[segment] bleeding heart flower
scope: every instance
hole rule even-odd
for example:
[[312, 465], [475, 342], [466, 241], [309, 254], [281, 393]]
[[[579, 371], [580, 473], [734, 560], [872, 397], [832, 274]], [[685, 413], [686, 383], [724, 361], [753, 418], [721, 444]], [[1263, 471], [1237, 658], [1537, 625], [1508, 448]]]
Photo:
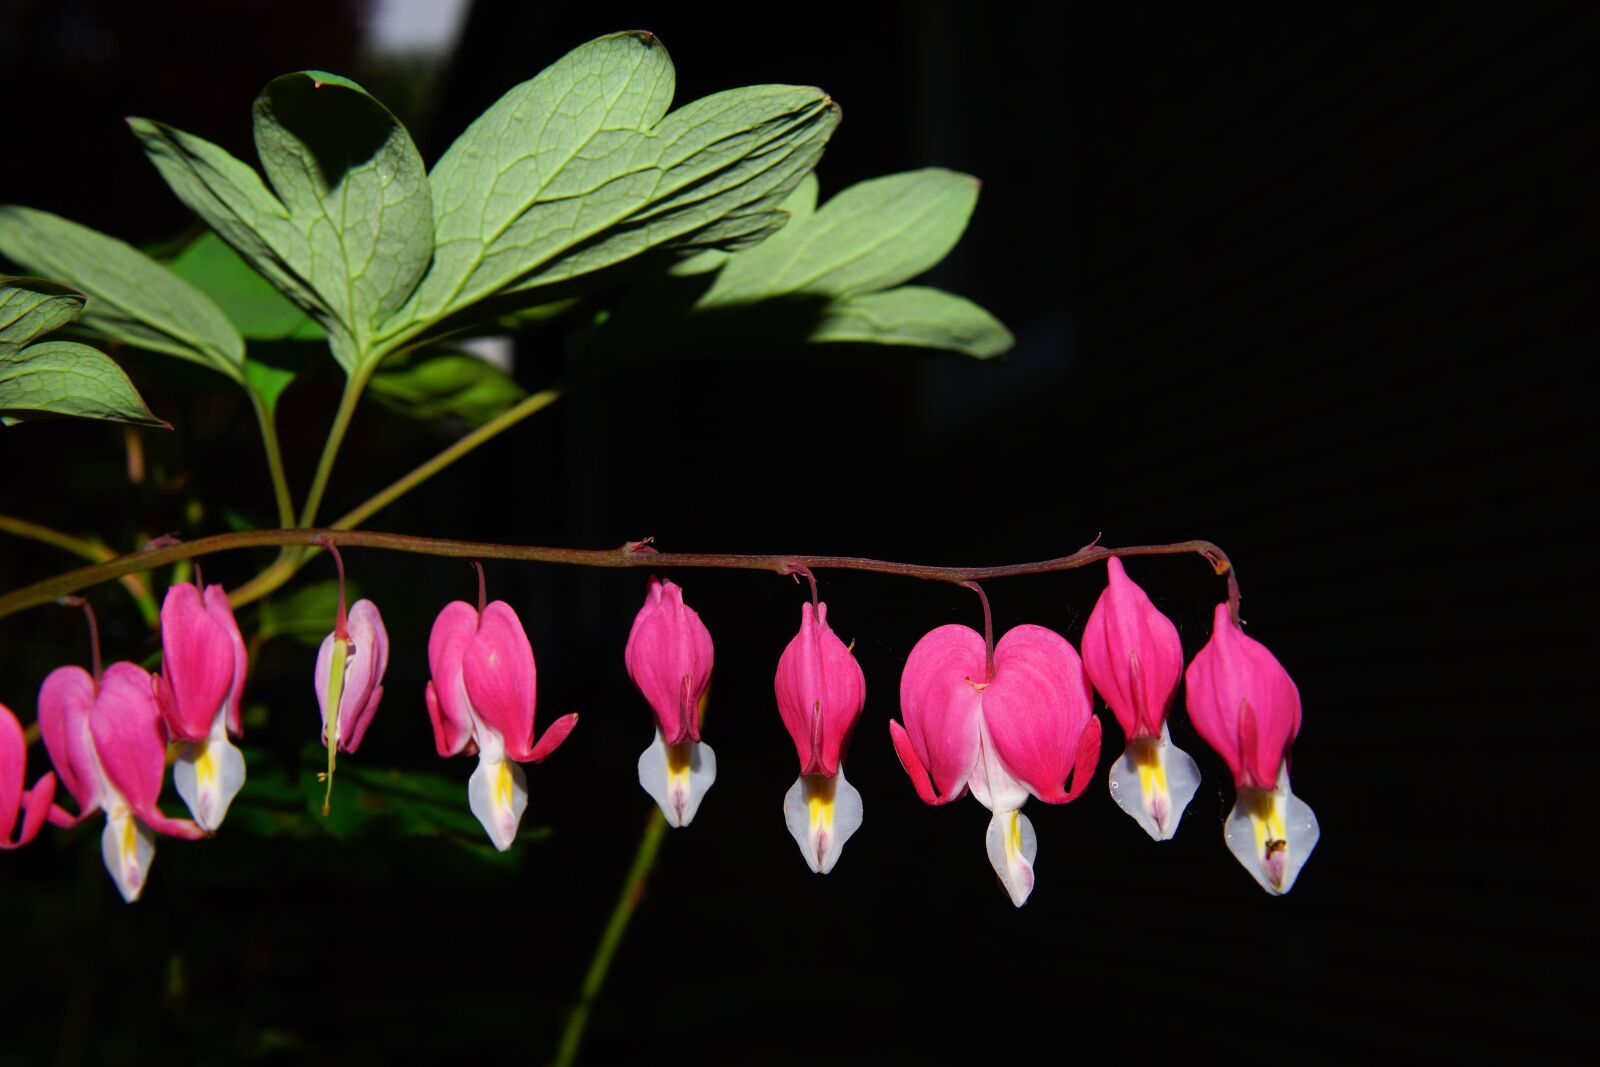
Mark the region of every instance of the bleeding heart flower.
[[246, 777], [243, 755], [228, 739], [242, 734], [240, 707], [246, 672], [246, 649], [222, 586], [208, 585], [203, 595], [194, 584], [182, 583], [169, 587], [162, 608], [163, 667], [155, 683], [156, 701], [173, 739], [183, 742], [174, 765], [174, 783], [197, 823], [208, 831], [218, 829]]
[[142, 893], [153, 857], [155, 831], [188, 840], [208, 836], [197, 823], [164, 815], [157, 804], [165, 769], [167, 731], [153, 695], [152, 677], [136, 664], [121, 662], [108, 667], [98, 685], [86, 670], [72, 666], [59, 668], [46, 678], [40, 690], [38, 712], [42, 738], [59, 774], [81, 809], [75, 818], [55, 807], [50, 820], [67, 826], [103, 808], [107, 821], [102, 836], [102, 858], [125, 901], [133, 902]]
[[1201, 775], [1193, 759], [1173, 744], [1166, 720], [1183, 670], [1183, 653], [1177, 629], [1154, 605], [1142, 589], [1127, 577], [1122, 562], [1114, 556], [1108, 559], [1109, 582], [1090, 615], [1082, 641], [1084, 670], [1114, 714], [1128, 739], [1123, 755], [1113, 763], [1108, 780], [1113, 800], [1156, 841], [1173, 837], [1183, 812], [1198, 787]]
[[865, 676], [850, 650], [828, 625], [826, 603], [803, 604], [800, 629], [781, 655], [775, 678], [775, 692], [780, 714], [796, 746], [802, 772], [784, 798], [785, 821], [812, 871], [827, 874], [837, 861], [845, 843], [863, 823], [862, 795], [845, 778], [842, 759], [865, 700]]
[[462, 600], [449, 603], [436, 618], [429, 640], [430, 680], [425, 695], [439, 753], [445, 757], [476, 751], [480, 760], [469, 781], [469, 805], [500, 852], [510, 848], [527, 805], [526, 777], [518, 763], [541, 762], [563, 742], [579, 720], [576, 712], [557, 719], [535, 743], [536, 669], [532, 649], [518, 616], [508, 604], [497, 600], [478, 610]]
[[639, 783], [656, 802], [672, 827], [685, 826], [692, 820], [704, 796], [716, 779], [716, 756], [710, 746], [700, 741], [699, 728], [702, 705], [709, 687], [714, 655], [712, 636], [696, 612], [684, 603], [681, 588], [669, 580], [650, 578], [645, 602], [634, 620], [625, 649], [625, 662], [629, 675], [656, 715], [655, 739], [638, 758]]
[[389, 648], [388, 637], [379, 611], [370, 600], [361, 599], [351, 607], [343, 635], [337, 629], [326, 637], [319, 651], [314, 682], [324, 727], [322, 738], [324, 745], [348, 753], [356, 752], [383, 696], [382, 680], [387, 667]]
[[[0, 850], [9, 850], [27, 844], [35, 838], [44, 824], [51, 808], [56, 786], [56, 776], [48, 771], [30, 789], [24, 790], [26, 772], [27, 748], [24, 732], [15, 715], [4, 705], [0, 703]], [[19, 835], [13, 839], [19, 813], [23, 816]]]
[[1224, 827], [1229, 849], [1264, 889], [1277, 896], [1289, 891], [1320, 835], [1313, 810], [1291, 792], [1287, 765], [1289, 749], [1301, 726], [1301, 705], [1298, 690], [1285, 669], [1265, 646], [1243, 633], [1224, 602], [1215, 608], [1212, 638], [1189, 665], [1186, 675], [1186, 695], [1190, 719], [1199, 735], [1223, 758], [1233, 774], [1239, 796]]
[[943, 625], [924, 636], [910, 653], [901, 681], [901, 706], [905, 724], [889, 723], [894, 747], [919, 796], [928, 804], [946, 804], [970, 789], [977, 800], [993, 812], [986, 841], [990, 862], [1015, 905], [1022, 906], [1032, 889], [1037, 842], [1031, 823], [1019, 810], [1029, 795], [1054, 805], [1074, 800], [1086, 787], [1099, 755], [1101, 731], [1077, 654], [1067, 640], [1042, 626], [1020, 625], [1006, 633], [987, 656], [985, 638], [965, 626]]

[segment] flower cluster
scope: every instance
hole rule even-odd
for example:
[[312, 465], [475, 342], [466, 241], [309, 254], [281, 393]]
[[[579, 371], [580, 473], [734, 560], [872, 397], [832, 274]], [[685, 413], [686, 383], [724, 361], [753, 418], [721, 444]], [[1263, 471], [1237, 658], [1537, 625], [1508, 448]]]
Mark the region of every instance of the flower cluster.
[[[1034, 889], [1038, 836], [1022, 809], [1029, 799], [1063, 805], [1085, 793], [1097, 766], [1103, 737], [1094, 694], [1111, 710], [1127, 740], [1108, 777], [1112, 799], [1155, 841], [1171, 839], [1199, 784], [1199, 767], [1172, 740], [1169, 719], [1182, 684], [1191, 726], [1232, 772], [1238, 798], [1223, 828], [1228, 847], [1261, 886], [1273, 895], [1288, 892], [1318, 838], [1316, 816], [1290, 790], [1287, 758], [1302, 721], [1298, 690], [1275, 656], [1241, 630], [1227, 603], [1216, 605], [1211, 637], [1186, 668], [1178, 630], [1112, 556], [1106, 585], [1086, 623], [1079, 653], [1068, 639], [1040, 625], [1019, 624], [994, 641], [986, 597], [983, 633], [954, 623], [931, 630], [910, 651], [899, 683], [901, 720], [889, 723], [892, 744], [920, 799], [941, 806], [969, 793], [991, 813], [985, 848], [1001, 886], [1019, 907]], [[221, 586], [172, 585], [161, 610], [163, 657], [159, 675], [125, 661], [99, 671], [64, 665], [45, 678], [37, 703], [40, 734], [55, 769], [25, 789], [27, 747], [17, 717], [0, 705], [0, 849], [28, 843], [47, 820], [64, 828], [104, 811], [103, 857], [124, 899], [137, 900], [148, 877], [156, 833], [192, 839], [216, 832], [245, 780], [240, 705], [247, 669], [246, 649]], [[539, 736], [535, 728], [537, 673], [532, 646], [516, 611], [504, 601], [485, 602], [481, 568], [478, 604], [454, 600], [437, 614], [426, 650], [431, 675], [423, 696], [440, 756], [478, 755], [467, 789], [469, 806], [498, 850], [510, 849], [529, 802], [524, 764], [543, 762], [578, 724], [575, 712], [558, 718]], [[812, 872], [829, 873], [864, 820], [863, 796], [844, 776], [848, 746], [866, 702], [866, 678], [851, 649], [834, 631], [813, 584], [796, 633], [778, 657], [773, 689], [777, 711], [795, 746], [799, 774], [783, 798], [785, 824]], [[717, 760], [701, 733], [715, 659], [711, 632], [674, 582], [652, 577], [623, 649], [625, 669], [654, 715], [653, 739], [638, 759], [638, 780], [673, 828], [690, 824], [716, 778]], [[377, 607], [363, 599], [345, 611], [342, 560], [330, 543], [341, 576], [335, 625], [319, 650], [314, 677], [331, 792], [336, 753], [356, 751], [382, 699], [390, 642]], [[173, 780], [193, 819], [170, 818], [158, 806], [169, 745], [174, 747]], [[54, 803], [58, 781], [77, 813]]]

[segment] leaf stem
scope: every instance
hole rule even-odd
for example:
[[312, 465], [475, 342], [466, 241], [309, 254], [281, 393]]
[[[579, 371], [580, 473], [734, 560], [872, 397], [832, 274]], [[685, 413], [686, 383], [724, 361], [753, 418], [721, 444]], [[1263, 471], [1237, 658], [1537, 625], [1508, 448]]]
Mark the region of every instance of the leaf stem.
[[659, 808], [652, 808], [632, 865], [587, 971], [578, 1000], [567, 1020], [552, 1067], [570, 1067], [575, 1063], [587, 1025], [592, 1006], [602, 988], [613, 960], [631, 919], [643, 896], [646, 881], [655, 863], [667, 824]]
[[298, 525], [307, 528], [314, 522], [337, 456], [352, 419], [361, 394], [378, 360], [374, 359], [363, 368], [358, 368], [349, 375], [313, 478]]
[[282, 460], [280, 443], [275, 424], [274, 413], [255, 391], [247, 387], [246, 391], [256, 414], [274, 492], [279, 524], [284, 527], [294, 526], [294, 507]]
[[[186, 559], [242, 549], [290, 545], [313, 547], [325, 541], [343, 548], [369, 548], [439, 557], [491, 559], [609, 568], [693, 568], [759, 570], [788, 576], [818, 569], [854, 570], [957, 584], [1077, 569], [1115, 556], [1198, 554], [1210, 564], [1215, 574], [1226, 578], [1230, 611], [1237, 620], [1240, 595], [1236, 574], [1224, 550], [1209, 541], [1192, 540], [1167, 544], [1120, 547], [1086, 546], [1064, 556], [1037, 562], [979, 567], [937, 566], [851, 557], [792, 554], [716, 554], [660, 552], [644, 541], [628, 542], [616, 549], [586, 549], [498, 544], [373, 532], [314, 528], [240, 531], [150, 548], [43, 580], [0, 596], [0, 618], [100, 583]], [[234, 593], [237, 604], [245, 587]]]
[[[103, 563], [117, 558], [117, 554], [105, 545], [77, 537], [33, 522], [0, 513], [0, 531], [52, 546], [95, 563]], [[131, 572], [120, 576], [120, 581], [133, 597], [147, 626], [154, 627], [159, 619], [159, 610], [151, 595], [146, 581], [141, 574]]]
[[353, 529], [398, 498], [452, 464], [463, 456], [519, 422], [551, 405], [571, 387], [569, 383], [563, 382], [529, 396], [498, 416], [468, 433], [331, 524], [335, 530]]

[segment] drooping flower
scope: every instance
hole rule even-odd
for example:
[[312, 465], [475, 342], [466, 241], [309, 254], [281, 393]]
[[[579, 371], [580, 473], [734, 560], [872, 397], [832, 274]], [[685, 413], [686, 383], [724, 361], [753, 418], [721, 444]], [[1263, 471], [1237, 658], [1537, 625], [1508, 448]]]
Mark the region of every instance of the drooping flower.
[[[27, 844], [35, 838], [44, 824], [51, 808], [56, 786], [56, 776], [48, 771], [29, 789], [25, 789], [27, 747], [23, 729], [16, 717], [6, 705], [0, 704], [0, 850], [9, 850]], [[23, 816], [20, 830], [13, 839], [19, 813]]]
[[683, 827], [692, 820], [716, 776], [716, 756], [710, 746], [700, 740], [700, 718], [713, 667], [714, 651], [710, 633], [696, 612], [684, 603], [681, 588], [669, 580], [650, 578], [645, 602], [636, 616], [625, 647], [625, 662], [629, 675], [657, 717], [654, 740], [639, 756], [638, 773], [641, 786], [657, 803], [670, 826]]
[[428, 650], [431, 676], [425, 696], [440, 756], [477, 752], [480, 760], [469, 781], [469, 806], [499, 851], [510, 849], [527, 804], [527, 783], [520, 762], [541, 762], [565, 740], [579, 719], [575, 712], [556, 719], [535, 743], [536, 669], [532, 649], [518, 616], [506, 602], [496, 600], [480, 610], [463, 601], [453, 601], [442, 610], [433, 625]]
[[775, 678], [775, 692], [780, 714], [796, 746], [801, 772], [785, 796], [785, 822], [812, 871], [827, 874], [837, 861], [845, 843], [863, 822], [862, 794], [844, 778], [843, 760], [850, 736], [865, 703], [864, 674], [850, 650], [828, 625], [826, 603], [803, 604], [800, 629], [781, 655]]
[[[387, 667], [389, 648], [388, 637], [378, 608], [370, 601], [362, 598], [350, 608], [347, 619], [341, 618], [320, 647], [314, 680], [323, 725], [321, 739], [329, 754], [327, 778], [330, 795], [337, 752], [354, 753], [360, 744], [383, 696], [382, 680]], [[325, 796], [324, 814], [329, 805]]]
[[174, 768], [174, 783], [198, 825], [207, 830], [217, 830], [245, 779], [244, 756], [228, 739], [242, 734], [240, 705], [246, 672], [246, 649], [222, 586], [208, 585], [203, 594], [194, 584], [180, 583], [169, 588], [161, 611], [163, 652], [162, 673], [155, 679], [155, 693], [160, 712], [173, 739], [182, 742]]
[[1147, 594], [1127, 576], [1122, 561], [1114, 556], [1108, 559], [1108, 584], [1091, 613], [1082, 639], [1084, 671], [1116, 717], [1128, 740], [1124, 754], [1113, 763], [1108, 780], [1113, 800], [1155, 840], [1168, 840], [1176, 831], [1182, 814], [1198, 787], [1201, 775], [1193, 759], [1172, 743], [1167, 719], [1183, 670], [1183, 652], [1176, 626], [1154, 606]]
[[987, 657], [985, 638], [963, 625], [940, 626], [923, 637], [910, 653], [901, 681], [901, 706], [905, 724], [889, 723], [894, 747], [922, 800], [936, 805], [950, 802], [968, 791], [993, 813], [985, 840], [991, 864], [1015, 905], [1022, 906], [1033, 888], [1037, 841], [1030, 821], [1018, 811], [1029, 795], [1056, 805], [1075, 799], [1087, 785], [1098, 758], [1101, 732], [1077, 654], [1067, 640], [1042, 626], [1020, 625], [1004, 635]]
[[1228, 848], [1264, 889], [1277, 896], [1289, 891], [1320, 835], [1313, 810], [1291, 792], [1287, 765], [1289, 749], [1301, 726], [1301, 703], [1297, 687], [1281, 664], [1263, 644], [1244, 634], [1225, 604], [1215, 608], [1212, 637], [1186, 669], [1186, 697], [1190, 719], [1199, 735], [1223, 758], [1233, 775], [1239, 796], [1224, 826]]
[[40, 691], [38, 712], [42, 738], [60, 777], [80, 807], [76, 818], [55, 807], [50, 820], [64, 825], [81, 820], [99, 809], [106, 813], [106, 825], [102, 835], [102, 859], [124, 899], [131, 903], [142, 894], [154, 852], [154, 832], [191, 840], [207, 836], [205, 829], [193, 822], [164, 815], [157, 804], [165, 769], [167, 730], [153, 694], [152, 676], [135, 664], [124, 662], [111, 665], [97, 684], [86, 670], [73, 666], [59, 668], [46, 677]]

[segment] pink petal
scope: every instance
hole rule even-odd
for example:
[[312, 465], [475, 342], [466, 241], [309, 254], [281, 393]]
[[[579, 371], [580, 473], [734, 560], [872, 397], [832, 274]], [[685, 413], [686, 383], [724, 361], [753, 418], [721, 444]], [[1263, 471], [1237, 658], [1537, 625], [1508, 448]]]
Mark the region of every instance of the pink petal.
[[206, 588], [204, 596], [207, 611], [224, 629], [229, 637], [234, 667], [233, 679], [227, 698], [227, 728], [230, 735], [237, 738], [242, 736], [242, 699], [247, 673], [248, 658], [246, 646], [236, 622], [227, 596], [222, 586], [214, 584]]
[[[979, 754], [980, 689], [986, 675], [984, 638], [964, 625], [948, 624], [927, 633], [913, 648], [902, 675], [900, 693], [905, 736], [919, 763], [927, 769], [940, 797], [939, 804], [960, 796]], [[906, 765], [915, 785], [917, 775]]]
[[645, 603], [636, 616], [625, 647], [625, 662], [629, 675], [655, 713], [667, 744], [699, 740], [698, 706], [709, 684], [715, 654], [711, 635], [697, 613], [684, 603], [681, 588], [671, 581], [652, 577], [649, 582]]
[[1082, 640], [1084, 669], [1130, 739], [1158, 736], [1183, 670], [1183, 653], [1177, 629], [1154, 605], [1146, 593], [1127, 576], [1121, 561], [1113, 556], [1108, 561], [1109, 579], [1089, 618]]
[[161, 711], [174, 738], [184, 740], [204, 739], [217, 715], [228, 705], [238, 667], [235, 648], [227, 626], [212, 615], [194, 584], [182, 583], [170, 586], [162, 607], [163, 675], [166, 684], [161, 687]]
[[438, 615], [431, 631], [428, 652], [432, 680], [426, 689], [426, 701], [434, 729], [436, 746], [441, 756], [452, 756], [466, 751], [473, 738], [473, 725], [463, 677], [463, 660], [466, 649], [476, 635], [478, 624], [478, 612], [464, 601], [454, 601], [447, 605]]
[[388, 637], [379, 612], [369, 600], [361, 599], [349, 610], [348, 629], [355, 646], [355, 653], [347, 663], [345, 685], [341, 700], [341, 747], [348, 752], [355, 752], [381, 700], [383, 690], [381, 682], [387, 668], [389, 648]]
[[910, 778], [920, 799], [931, 805], [939, 805], [960, 797], [959, 793], [940, 798], [936, 794], [928, 771], [903, 727], [896, 721], [890, 719], [889, 726], [893, 746], [904, 769]]
[[43, 680], [38, 699], [38, 718], [43, 742], [62, 785], [76, 802], [78, 814], [73, 816], [57, 805], [50, 811], [50, 821], [57, 826], [71, 827], [98, 809], [100, 771], [96, 762], [90, 728], [90, 719], [95, 697], [94, 681], [86, 670], [75, 666], [64, 666], [53, 671]]
[[1191, 721], [1197, 732], [1227, 763], [1239, 788], [1275, 789], [1289, 747], [1302, 724], [1299, 692], [1287, 672], [1267, 648], [1244, 633], [1231, 619], [1226, 603], [1215, 608], [1212, 637], [1189, 665], [1186, 675], [1186, 700]]
[[[5, 705], [0, 704], [0, 849], [7, 850], [27, 844], [37, 836], [50, 810], [56, 784], [55, 776], [48, 772], [26, 793], [23, 789], [26, 772], [27, 748], [24, 731], [16, 717]], [[20, 833], [14, 841], [12, 834], [16, 826], [19, 810], [25, 812]]]
[[205, 836], [205, 832], [189, 820], [168, 818], [156, 806], [164, 775], [167, 737], [162, 718], [153, 697], [150, 676], [134, 663], [119, 662], [106, 669], [91, 717], [91, 731], [98, 760], [108, 780], [142, 822], [157, 831], [191, 839]]
[[548, 727], [543, 735], [533, 747], [528, 758], [531, 762], [540, 763], [561, 745], [576, 726], [579, 718], [578, 713], [570, 713], [557, 719]]
[[1024, 624], [1009, 631], [995, 646], [995, 678], [983, 693], [982, 710], [996, 750], [1010, 773], [1040, 799], [1054, 804], [1072, 799], [1062, 786], [1077, 764], [1083, 731], [1093, 719], [1090, 692], [1076, 652], [1065, 638], [1044, 627]]
[[863, 671], [843, 641], [837, 637], [826, 622], [826, 604], [813, 605], [802, 604], [801, 628], [781, 655], [775, 678], [775, 692], [780, 714], [795, 743], [803, 775], [836, 775], [841, 755], [864, 704], [865, 686]]
[[536, 669], [532, 649], [521, 623], [513, 609], [503, 601], [494, 601], [486, 607], [480, 619], [477, 634], [467, 647], [463, 660], [463, 676], [472, 707], [482, 724], [502, 737], [508, 757], [521, 763], [531, 760], [536, 698]]

